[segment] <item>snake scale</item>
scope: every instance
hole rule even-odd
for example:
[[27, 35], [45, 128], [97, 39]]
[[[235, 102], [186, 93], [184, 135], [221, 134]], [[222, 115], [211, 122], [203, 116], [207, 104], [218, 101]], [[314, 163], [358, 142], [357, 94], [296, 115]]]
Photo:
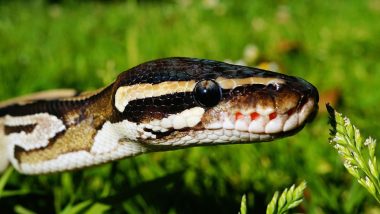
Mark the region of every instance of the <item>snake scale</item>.
[[115, 81], [108, 86], [94, 92], [78, 94], [72, 91], [61, 90], [37, 94], [0, 103], [0, 170], [4, 170], [10, 162], [21, 174], [39, 174], [79, 169], [145, 153], [178, 149], [194, 146], [271, 141], [275, 139], [295, 134], [316, 115], [318, 103], [318, 91], [313, 85], [300, 78], [255, 68], [229, 64], [212, 60], [176, 57], [160, 59], [144, 63], [120, 74]]

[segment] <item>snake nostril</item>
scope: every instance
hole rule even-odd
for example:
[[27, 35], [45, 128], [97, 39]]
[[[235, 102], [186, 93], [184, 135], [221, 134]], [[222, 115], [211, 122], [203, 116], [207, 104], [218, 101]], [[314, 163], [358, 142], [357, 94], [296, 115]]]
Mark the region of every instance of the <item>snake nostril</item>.
[[281, 88], [281, 84], [275, 83], [271, 83], [267, 85], [266, 88], [267, 89], [271, 90], [272, 91], [279, 91]]

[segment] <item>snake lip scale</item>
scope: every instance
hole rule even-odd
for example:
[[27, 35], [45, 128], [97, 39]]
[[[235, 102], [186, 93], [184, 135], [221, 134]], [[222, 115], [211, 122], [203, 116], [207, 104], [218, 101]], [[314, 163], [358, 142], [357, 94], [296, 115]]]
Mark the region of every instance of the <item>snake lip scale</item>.
[[229, 64], [212, 60], [177, 57], [154, 60], [141, 64], [120, 74], [115, 81], [108, 86], [93, 92], [77, 93], [72, 90], [58, 90], [38, 93], [0, 103], [0, 171], [5, 169], [10, 162], [21, 174], [40, 174], [79, 169], [145, 153], [178, 149], [195, 146], [259, 142], [270, 141], [295, 134], [316, 116], [318, 105], [318, 91], [313, 85], [300, 78], [255, 68]]

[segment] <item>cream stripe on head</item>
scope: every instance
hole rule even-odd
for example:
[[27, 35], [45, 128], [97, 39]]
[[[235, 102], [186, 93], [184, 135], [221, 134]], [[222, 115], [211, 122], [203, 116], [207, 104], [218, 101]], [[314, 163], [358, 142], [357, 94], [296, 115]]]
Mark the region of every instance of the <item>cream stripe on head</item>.
[[259, 84], [263, 85], [276, 84], [283, 84], [285, 80], [281, 79], [274, 78], [256, 77], [252, 77], [236, 79], [229, 79], [222, 77], [218, 77], [216, 80], [216, 81], [220, 86], [221, 88], [226, 89], [232, 89], [239, 86], [248, 85]]
[[[117, 109], [122, 113], [130, 101], [152, 97], [157, 97], [165, 95], [177, 93], [192, 92], [197, 82], [193, 80], [190, 81], [171, 81], [154, 84], [149, 83], [139, 84], [127, 86], [123, 86], [117, 89], [115, 96], [115, 105]], [[257, 84], [267, 85], [270, 84], [283, 84], [285, 80], [274, 78], [256, 77], [240, 78], [230, 79], [222, 77], [218, 77], [216, 81], [222, 89], [232, 89], [239, 86]]]
[[149, 84], [151, 83], [139, 84], [134, 85], [121, 87], [116, 91], [115, 98], [115, 105], [117, 109], [122, 113], [130, 101], [147, 98], [152, 97], [158, 97], [164, 95], [176, 93], [190, 92], [194, 89], [196, 82], [194, 81], [172, 81], [170, 82], [164, 82], [157, 84]]

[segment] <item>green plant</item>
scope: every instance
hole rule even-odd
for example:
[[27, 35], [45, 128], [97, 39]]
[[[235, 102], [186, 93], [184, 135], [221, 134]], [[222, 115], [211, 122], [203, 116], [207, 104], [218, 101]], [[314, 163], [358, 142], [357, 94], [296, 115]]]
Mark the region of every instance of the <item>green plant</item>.
[[242, 197], [240, 210], [239, 214], [246, 214], [247, 212], [246, 197], [246, 195], [243, 195]]
[[279, 198], [279, 193], [280, 192], [276, 191], [270, 203], [268, 204], [266, 212], [268, 214], [281, 214], [288, 213], [289, 210], [299, 205], [303, 200], [303, 192], [306, 187], [306, 181], [302, 181], [296, 188], [294, 184], [288, 189], [287, 187], [283, 192]]
[[[293, 184], [289, 189], [287, 188], [282, 192], [281, 196], [279, 196], [279, 192], [277, 190], [275, 193], [267, 207], [266, 213], [269, 214], [283, 214], [288, 213], [289, 210], [298, 206], [303, 200], [303, 191], [305, 190], [306, 186], [306, 182], [302, 181], [297, 187]], [[246, 197], [247, 196], [243, 195], [241, 203], [240, 214], [247, 214]]]
[[375, 154], [376, 146], [376, 140], [370, 137], [364, 140], [360, 133], [359, 129], [355, 127], [347, 117], [336, 111], [328, 104], [326, 106], [330, 115], [330, 122], [332, 126], [332, 129], [330, 133], [330, 142], [338, 152], [344, 162], [344, 165], [348, 172], [356, 178], [358, 182], [370, 192], [376, 200], [380, 203], [380, 186], [379, 173]]

